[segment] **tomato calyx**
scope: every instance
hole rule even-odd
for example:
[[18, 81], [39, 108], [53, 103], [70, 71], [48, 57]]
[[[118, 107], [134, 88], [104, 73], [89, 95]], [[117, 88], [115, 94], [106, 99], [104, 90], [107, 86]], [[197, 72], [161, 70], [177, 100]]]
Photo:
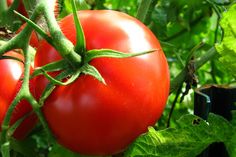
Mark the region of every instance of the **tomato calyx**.
[[[36, 68], [31, 77], [34, 77], [39, 75], [43, 75], [52, 83], [56, 85], [67, 85], [72, 83], [78, 78], [80, 74], [87, 74], [92, 76], [99, 80], [101, 82], [105, 84], [106, 84], [105, 81], [101, 75], [95, 67], [89, 64], [89, 62], [96, 58], [110, 57], [111, 58], [126, 58], [138, 56], [154, 52], [157, 50], [153, 50], [141, 52], [133, 53], [126, 53], [109, 49], [94, 49], [86, 52], [84, 57], [83, 60], [83, 65], [81, 66], [76, 70], [71, 69], [69, 64], [66, 60], [62, 60], [54, 62], [47, 64], [44, 66]], [[48, 72], [62, 71], [62, 69], [64, 74], [63, 78], [66, 78], [71, 77], [65, 82], [60, 81], [62, 80], [58, 80], [49, 75]]]
[[[44, 101], [51, 93], [55, 87], [55, 85], [64, 85], [62, 86], [68, 85], [72, 83], [82, 74], [91, 75], [104, 84], [107, 84], [103, 77], [100, 73], [94, 66], [90, 65], [90, 63], [93, 59], [106, 57], [113, 58], [126, 58], [138, 56], [154, 52], [156, 51], [156, 48], [148, 51], [131, 53], [126, 53], [110, 49], [98, 49], [86, 50], [86, 45], [84, 33], [77, 14], [76, 7], [73, 0], [71, 0], [73, 8], [73, 14], [76, 31], [76, 43], [71, 52], [75, 53], [81, 57], [81, 62], [73, 62], [77, 60], [69, 57], [75, 57], [72, 55], [60, 55], [64, 58], [62, 60], [50, 63], [41, 67], [36, 68], [36, 69], [31, 77], [34, 77], [40, 75], [44, 75], [50, 82], [45, 89], [39, 101], [39, 104], [43, 105]], [[48, 40], [51, 45], [56, 46], [61, 43], [50, 43], [51, 39], [44, 31], [39, 31], [39, 34], [44, 37], [47, 42]], [[50, 75], [49, 72], [60, 72], [55, 78]], [[38, 29], [39, 29], [33, 22], [28, 20], [29, 24]]]

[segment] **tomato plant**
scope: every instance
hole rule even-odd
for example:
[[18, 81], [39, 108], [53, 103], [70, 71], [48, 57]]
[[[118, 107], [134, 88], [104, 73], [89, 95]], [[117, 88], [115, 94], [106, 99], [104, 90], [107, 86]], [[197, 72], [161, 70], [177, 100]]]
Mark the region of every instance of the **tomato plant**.
[[[3, 120], [8, 109], [16, 94], [20, 88], [21, 84], [21, 80], [24, 67], [23, 63], [19, 61], [11, 59], [1, 59], [0, 62], [0, 80], [2, 81], [0, 85], [0, 89], [1, 93], [0, 98], [0, 124], [2, 124]], [[19, 139], [23, 139], [32, 129], [35, 125], [37, 121], [35, 114], [30, 114], [29, 116], [24, 119], [24, 120], [15, 131], [13, 135], [15, 138]], [[11, 125], [24, 116], [32, 111], [32, 107], [31, 106], [27, 101], [23, 100], [16, 107], [13, 112], [10, 123]], [[9, 51], [5, 55], [18, 58], [18, 59], [23, 60], [23, 56], [13, 51]]]
[[[125, 149], [137, 136], [146, 131], [148, 126], [153, 125], [160, 117], [164, 109], [169, 92], [169, 74], [167, 62], [157, 39], [146, 26], [136, 19], [123, 13], [114, 11], [93, 11], [80, 11], [78, 14], [84, 31], [87, 50], [96, 49], [111, 49], [128, 53], [145, 51], [153, 49], [157, 50], [153, 53], [136, 57], [123, 59], [103, 58], [95, 59], [91, 61], [91, 65], [97, 68], [107, 83], [103, 84], [93, 77], [88, 75], [81, 75], [73, 84], [66, 86], [58, 86], [48, 98], [43, 107], [43, 112], [50, 128], [57, 139], [59, 143], [72, 150], [84, 154], [104, 155], [117, 153]], [[37, 51], [35, 61], [35, 66], [42, 66], [46, 64], [60, 59], [60, 57], [55, 49], [45, 41], [42, 42]], [[76, 33], [72, 14], [60, 20], [59, 24], [66, 37], [75, 44], [76, 40]], [[48, 82], [45, 77], [41, 76], [36, 77], [36, 89], [37, 98], [42, 93]]]

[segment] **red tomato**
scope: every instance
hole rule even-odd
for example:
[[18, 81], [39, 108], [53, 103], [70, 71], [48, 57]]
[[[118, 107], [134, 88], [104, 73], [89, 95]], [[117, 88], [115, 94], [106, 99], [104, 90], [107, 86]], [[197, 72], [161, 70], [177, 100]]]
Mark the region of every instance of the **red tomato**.
[[[158, 49], [155, 53], [145, 55], [126, 59], [102, 58], [95, 59], [90, 63], [97, 68], [106, 81], [106, 85], [100, 82], [92, 76], [82, 75], [72, 84], [67, 86], [58, 86], [48, 98], [43, 107], [43, 111], [48, 124], [59, 143], [73, 151], [83, 154], [96, 155], [105, 155], [114, 154], [122, 151], [142, 133], [146, 132], [148, 126], [154, 125], [159, 118], [164, 110], [169, 91], [169, 77], [168, 64], [158, 41], [151, 31], [146, 26], [136, 19], [123, 13], [109, 10], [93, 10], [79, 12], [79, 16], [85, 34], [87, 50], [104, 48], [117, 50], [128, 53], [145, 51], [153, 49]], [[41, 66], [56, 60], [60, 59], [56, 50], [43, 40], [37, 51], [35, 65]], [[60, 26], [65, 36], [75, 44], [76, 40], [76, 33], [73, 20], [73, 16], [69, 15], [60, 21]], [[39, 96], [48, 82], [43, 76], [36, 78], [36, 92]]]
[[[0, 124], [2, 125], [6, 112], [9, 106], [13, 100], [21, 85], [20, 77], [21, 79], [23, 72], [24, 64], [19, 61], [18, 61], [10, 59], [3, 59], [1, 60], [0, 61], [0, 78], [1, 82], [0, 87], [1, 94], [0, 95]], [[22, 139], [32, 130], [35, 125], [37, 121], [37, 118], [35, 114], [32, 114], [25, 119], [15, 131], [13, 135], [14, 137], [18, 139]], [[32, 111], [32, 107], [31, 106], [27, 101], [23, 100], [16, 107], [13, 112], [10, 122], [11, 125], [26, 114]], [[13, 51], [11, 51], [6, 53], [6, 55], [16, 57], [22, 59], [23, 59], [23, 56]]]

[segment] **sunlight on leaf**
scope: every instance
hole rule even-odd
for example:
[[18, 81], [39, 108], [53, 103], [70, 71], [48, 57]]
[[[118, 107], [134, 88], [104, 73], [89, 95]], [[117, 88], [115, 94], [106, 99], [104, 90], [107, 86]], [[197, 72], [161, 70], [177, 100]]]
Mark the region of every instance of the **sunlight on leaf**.
[[219, 59], [222, 64], [230, 71], [235, 78], [236, 78], [236, 17], [236, 5], [235, 3], [227, 12], [223, 14], [223, 17], [220, 23], [220, 24], [224, 31], [224, 35], [223, 40], [221, 43], [216, 45], [216, 49], [220, 55], [221, 55]]
[[149, 128], [149, 132], [139, 137], [129, 148], [126, 152], [126, 156], [131, 157], [143, 156], [144, 157], [148, 156], [159, 157], [193, 157], [199, 154], [210, 144], [216, 142], [222, 142], [229, 141], [231, 137], [232, 133], [232, 125], [226, 120], [220, 116], [214, 115], [215, 114], [210, 114], [207, 122], [200, 118], [194, 115], [186, 115], [182, 116], [179, 120], [176, 128], [170, 128], [162, 130], [157, 131], [153, 128]]

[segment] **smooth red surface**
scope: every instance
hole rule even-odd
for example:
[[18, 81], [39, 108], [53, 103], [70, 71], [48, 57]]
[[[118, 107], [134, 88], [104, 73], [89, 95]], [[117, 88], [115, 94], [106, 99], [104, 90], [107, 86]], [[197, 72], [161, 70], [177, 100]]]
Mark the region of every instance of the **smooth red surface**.
[[[0, 78], [1, 82], [0, 87], [0, 123], [1, 125], [3, 121], [8, 108], [11, 103], [16, 95], [21, 85], [20, 77], [21, 79], [23, 72], [23, 63], [20, 62], [15, 60], [9, 59], [3, 59], [1, 60], [0, 61]], [[35, 125], [37, 121], [37, 117], [33, 114], [29, 116], [28, 116], [15, 131], [13, 136], [18, 139], [23, 139], [32, 129]], [[26, 114], [32, 111], [32, 107], [31, 106], [27, 101], [23, 100], [16, 107], [13, 112], [10, 123], [11, 125]], [[13, 56], [22, 59], [23, 59], [22, 55], [12, 51], [9, 52], [4, 55]]]
[[[144, 25], [134, 18], [122, 13], [108, 10], [106, 11], [83, 11], [79, 12], [79, 17], [85, 34], [87, 50], [106, 48], [121, 51], [128, 53], [145, 51], [153, 49], [158, 49], [155, 53], [145, 55], [137, 57], [125, 59], [103, 58], [95, 59], [91, 61], [91, 65], [95, 66], [104, 78], [106, 82], [106, 86], [91, 76], [83, 75], [71, 85], [65, 86], [58, 86], [46, 101], [43, 110], [45, 116], [52, 131], [59, 143], [72, 150], [82, 154], [105, 155], [117, 153], [123, 150], [141, 134], [147, 131], [147, 127], [154, 124], [160, 117], [165, 107], [169, 91], [169, 77], [168, 64], [158, 41], [151, 31]], [[35, 66], [40, 66], [59, 59], [58, 54], [55, 49], [44, 41], [38, 49], [36, 56]], [[66, 37], [70, 39], [75, 44], [76, 38], [76, 34], [73, 22], [73, 16], [68, 16], [60, 21], [60, 26]], [[41, 94], [48, 81], [42, 77], [43, 76], [37, 78], [36, 90], [37, 95]]]

